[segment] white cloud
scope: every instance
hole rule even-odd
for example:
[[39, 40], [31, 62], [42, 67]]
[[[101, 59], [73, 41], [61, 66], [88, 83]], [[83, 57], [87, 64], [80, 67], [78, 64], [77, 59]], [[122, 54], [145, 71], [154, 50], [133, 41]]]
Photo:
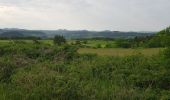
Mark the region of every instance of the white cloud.
[[159, 30], [169, 25], [170, 21], [169, 17], [170, 15], [169, 11], [170, 7], [170, 0], [0, 0], [0, 21], [1, 19], [0, 27], [17, 27], [21, 28], [40, 29], [56, 29], [60, 28], [75, 29], [79, 29], [102, 30], [118, 30], [127, 31], [134, 30], [138, 31], [151, 30]]

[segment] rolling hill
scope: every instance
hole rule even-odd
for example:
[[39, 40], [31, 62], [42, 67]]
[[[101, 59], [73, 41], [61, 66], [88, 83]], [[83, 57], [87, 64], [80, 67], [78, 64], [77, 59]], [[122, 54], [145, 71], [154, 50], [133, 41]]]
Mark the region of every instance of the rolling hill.
[[76, 31], [72, 30], [73, 31], [69, 30], [33, 30], [17, 29], [0, 29], [0, 37], [5, 37], [9, 38], [14, 37], [28, 37], [32, 36], [33, 37], [48, 38], [52, 38], [56, 35], [61, 35], [68, 39], [73, 39], [90, 38], [133, 38], [137, 36], [149, 36], [155, 34], [155, 32], [129, 32], [113, 31], [96, 31], [80, 30], [74, 30]]

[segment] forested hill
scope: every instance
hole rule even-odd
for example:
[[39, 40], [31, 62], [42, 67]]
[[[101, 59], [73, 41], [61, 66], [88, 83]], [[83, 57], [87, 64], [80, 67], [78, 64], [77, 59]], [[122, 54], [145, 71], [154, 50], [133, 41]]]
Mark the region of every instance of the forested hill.
[[154, 43], [155, 47], [168, 47], [166, 46], [170, 47], [170, 27], [167, 27], [167, 28], [159, 32], [157, 32], [159, 33], [155, 35], [149, 42], [151, 42], [151, 45], [153, 45]]
[[170, 27], [167, 27], [167, 28], [159, 32], [158, 35], [166, 35], [170, 36]]
[[43, 38], [52, 38], [56, 35], [61, 35], [68, 39], [73, 39], [90, 38], [133, 38], [137, 36], [148, 36], [152, 35], [157, 32], [128, 32], [112, 31], [95, 31], [79, 30], [75, 31], [65, 30], [32, 30], [16, 29], [0, 29], [0, 37], [27, 37], [31, 36]]
[[30, 30], [18, 29], [0, 29], [0, 38], [9, 38], [24, 37], [36, 37], [43, 38], [47, 38], [47, 35], [43, 32], [34, 30]]
[[137, 36], [149, 36], [154, 34], [156, 32], [128, 32], [112, 31], [93, 31], [81, 30], [77, 31], [61, 30], [57, 30], [55, 31], [42, 31], [45, 33], [50, 37], [54, 37], [56, 34], [61, 35], [62, 35], [67, 38], [75, 38], [73, 39], [78, 38], [133, 38]]

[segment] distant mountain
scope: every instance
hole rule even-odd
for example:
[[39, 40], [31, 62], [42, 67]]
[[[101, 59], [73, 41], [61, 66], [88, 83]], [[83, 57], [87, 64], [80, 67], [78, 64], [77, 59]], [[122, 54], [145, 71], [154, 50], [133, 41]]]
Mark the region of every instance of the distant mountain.
[[133, 38], [137, 36], [149, 36], [154, 34], [157, 32], [128, 32], [112, 31], [96, 31], [80, 30], [71, 31], [69, 30], [29, 30], [21, 29], [11, 28], [8, 28], [4, 29], [0, 29], [0, 37], [28, 37], [30, 36], [44, 38], [52, 38], [56, 35], [61, 35], [68, 39], [73, 39], [90, 38]]
[[24, 36], [21, 32], [17, 31], [8, 31], [6, 32], [2, 32], [4, 33], [0, 34], [0, 37], [10, 38], [15, 37], [24, 37]]
[[34, 30], [36, 31], [32, 30], [28, 30], [20, 29], [0, 29], [0, 37], [12, 38], [15, 37], [34, 37], [47, 38], [47, 36], [44, 32], [38, 31]]
[[93, 31], [81, 30], [77, 31], [61, 30], [50, 31], [46, 30], [48, 31], [41, 31], [45, 33], [46, 33], [48, 37], [54, 37], [56, 35], [62, 35], [67, 38], [70, 39], [74, 39], [79, 38], [77, 39], [86, 38], [133, 38], [137, 36], [149, 36], [154, 34], [157, 32], [128, 32], [112, 31]]

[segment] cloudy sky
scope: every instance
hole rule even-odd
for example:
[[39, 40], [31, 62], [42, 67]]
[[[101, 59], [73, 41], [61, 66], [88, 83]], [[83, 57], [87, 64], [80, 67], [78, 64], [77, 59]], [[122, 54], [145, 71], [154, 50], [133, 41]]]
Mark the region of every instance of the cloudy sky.
[[100, 30], [135, 31], [157, 31], [162, 29], [170, 25], [170, 0], [0, 0], [0, 28], [15, 28], [38, 29], [65, 29], [78, 30], [82, 29], [95, 30]]

